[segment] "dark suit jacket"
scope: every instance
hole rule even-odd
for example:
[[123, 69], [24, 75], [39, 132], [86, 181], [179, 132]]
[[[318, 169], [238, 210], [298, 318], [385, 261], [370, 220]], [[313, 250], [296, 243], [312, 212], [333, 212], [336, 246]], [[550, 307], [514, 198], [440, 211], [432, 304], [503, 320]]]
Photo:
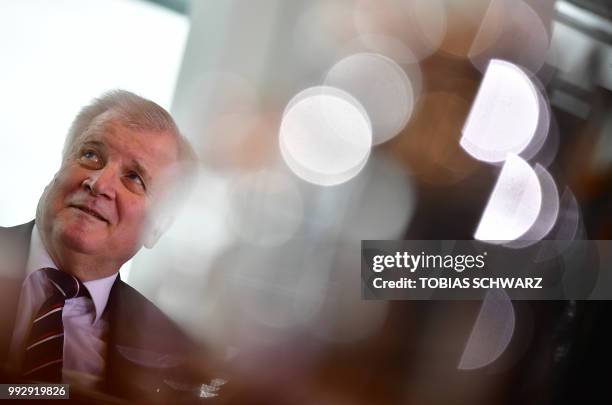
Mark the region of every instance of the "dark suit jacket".
[[[214, 374], [205, 373], [201, 367], [202, 351], [169, 319], [154, 305], [134, 289], [117, 277], [109, 296], [107, 307], [109, 323], [109, 331], [106, 362], [106, 375], [102, 389], [106, 393], [118, 398], [148, 402], [188, 401], [199, 397], [202, 384], [209, 383]], [[21, 286], [24, 279], [33, 222], [10, 228], [0, 228], [0, 364], [7, 365]]]

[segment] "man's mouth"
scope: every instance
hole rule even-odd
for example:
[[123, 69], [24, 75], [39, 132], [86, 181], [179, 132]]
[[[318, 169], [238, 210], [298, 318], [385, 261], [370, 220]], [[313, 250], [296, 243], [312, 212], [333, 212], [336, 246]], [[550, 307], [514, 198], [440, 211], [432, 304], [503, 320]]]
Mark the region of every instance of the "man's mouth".
[[83, 206], [71, 205], [71, 207], [78, 209], [101, 221], [108, 223], [109, 222], [105, 218], [95, 211]]

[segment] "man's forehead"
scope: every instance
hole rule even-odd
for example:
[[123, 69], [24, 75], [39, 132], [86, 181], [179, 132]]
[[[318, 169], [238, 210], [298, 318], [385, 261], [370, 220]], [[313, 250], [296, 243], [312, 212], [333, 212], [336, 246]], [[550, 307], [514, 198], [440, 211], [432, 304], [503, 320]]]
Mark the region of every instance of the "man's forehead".
[[178, 143], [174, 135], [168, 132], [155, 131], [131, 128], [119, 122], [113, 121], [108, 121], [101, 125], [97, 125], [85, 132], [81, 138], [77, 141], [77, 145], [90, 143], [99, 145], [113, 150], [141, 163], [154, 164], [157, 166], [164, 166], [178, 162]]

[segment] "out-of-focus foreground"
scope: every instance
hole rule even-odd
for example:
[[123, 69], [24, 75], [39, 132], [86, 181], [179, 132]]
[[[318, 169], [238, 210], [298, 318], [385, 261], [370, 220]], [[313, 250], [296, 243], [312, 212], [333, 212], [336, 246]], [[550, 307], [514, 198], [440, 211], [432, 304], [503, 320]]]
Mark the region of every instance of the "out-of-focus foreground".
[[[186, 7], [190, 26], [171, 104], [172, 114], [201, 157], [197, 185], [172, 228], [155, 249], [137, 254], [129, 270], [128, 282], [152, 300], [222, 361], [242, 388], [234, 400], [245, 403], [314, 404], [530, 404], [587, 402], [601, 393], [610, 398], [604, 376], [596, 371], [612, 362], [612, 331], [605, 318], [608, 302], [513, 302], [499, 298], [477, 302], [393, 302], [361, 300], [360, 241], [371, 239], [472, 239], [513, 241], [513, 249], [543, 239], [610, 239], [612, 229], [612, 6], [603, 0], [433, 0], [193, 1]], [[163, 56], [151, 63], [165, 64]]]

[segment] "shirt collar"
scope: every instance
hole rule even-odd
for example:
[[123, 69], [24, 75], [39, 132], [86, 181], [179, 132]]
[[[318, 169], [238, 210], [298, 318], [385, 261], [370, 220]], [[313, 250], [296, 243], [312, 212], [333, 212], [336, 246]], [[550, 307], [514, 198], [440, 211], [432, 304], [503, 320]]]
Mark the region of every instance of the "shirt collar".
[[[53, 262], [44, 245], [41, 238], [36, 223], [32, 229], [29, 254], [26, 269], [26, 278], [36, 271], [42, 268], [51, 268], [58, 269], [58, 266]], [[90, 294], [95, 308], [95, 316], [94, 323], [98, 321], [105, 309], [107, 304], [111, 288], [114, 283], [118, 273], [116, 273], [107, 277], [89, 281], [83, 282]]]

